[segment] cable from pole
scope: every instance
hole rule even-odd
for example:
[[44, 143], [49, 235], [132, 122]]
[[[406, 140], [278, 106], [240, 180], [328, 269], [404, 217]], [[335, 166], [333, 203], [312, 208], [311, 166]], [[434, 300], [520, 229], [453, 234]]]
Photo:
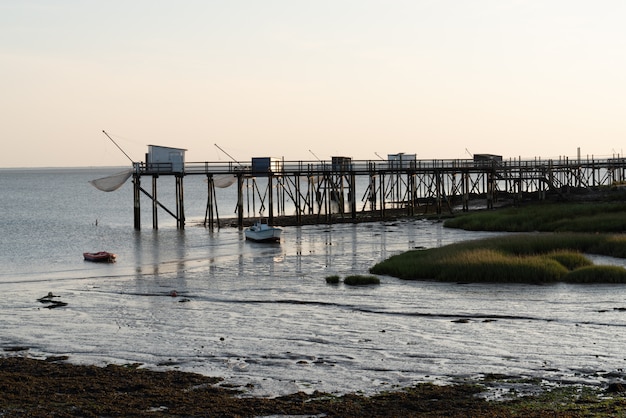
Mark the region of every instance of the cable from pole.
[[103, 130], [102, 132], [106, 135], [121, 152], [131, 161], [131, 163], [135, 164], [135, 163], [131, 157], [112, 139], [107, 132]]

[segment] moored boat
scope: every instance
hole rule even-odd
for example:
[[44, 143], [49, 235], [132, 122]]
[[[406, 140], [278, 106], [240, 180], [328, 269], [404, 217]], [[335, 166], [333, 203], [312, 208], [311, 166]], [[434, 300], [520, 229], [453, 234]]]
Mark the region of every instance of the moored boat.
[[116, 261], [116, 254], [104, 251], [98, 252], [87, 252], [83, 253], [84, 258], [86, 261], [99, 262], [107, 262], [111, 263]]
[[270, 226], [266, 221], [259, 220], [249, 227], [244, 231], [246, 239], [258, 242], [279, 242], [282, 230], [282, 229], [276, 227]]

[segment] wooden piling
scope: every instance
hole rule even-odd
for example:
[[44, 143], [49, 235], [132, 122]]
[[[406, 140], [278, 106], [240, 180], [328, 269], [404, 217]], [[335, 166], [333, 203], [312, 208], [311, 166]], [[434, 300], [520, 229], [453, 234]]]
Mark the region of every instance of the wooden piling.
[[158, 175], [153, 175], [152, 178], [152, 211], [153, 225], [153, 229], [158, 229], [158, 220], [157, 187], [157, 183]]
[[274, 205], [273, 180], [273, 176], [271, 172], [270, 173], [267, 178], [268, 178], [268, 211], [269, 213], [268, 218], [268, 222], [271, 226], [272, 225], [274, 220]]
[[140, 199], [140, 188], [141, 190], [140, 181], [141, 175], [136, 172], [133, 175], [133, 180], [134, 202], [134, 229], [139, 230], [141, 229], [141, 220]]
[[175, 177], [176, 185], [175, 190], [176, 188], [176, 211], [177, 229], [184, 229], [185, 227], [184, 199], [183, 175], [176, 175]]
[[237, 224], [239, 229], [243, 229], [243, 173], [238, 173], [237, 176]]

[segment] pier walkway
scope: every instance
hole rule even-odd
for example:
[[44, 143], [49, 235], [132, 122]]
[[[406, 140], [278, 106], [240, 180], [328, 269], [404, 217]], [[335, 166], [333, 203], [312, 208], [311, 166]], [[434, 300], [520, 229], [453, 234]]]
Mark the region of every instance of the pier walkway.
[[[267, 218], [271, 224], [277, 216], [291, 215], [295, 224], [316, 220], [320, 223], [331, 223], [335, 221], [355, 221], [361, 216], [382, 219], [402, 211], [408, 216], [430, 213], [465, 211], [474, 206], [492, 208], [499, 197], [506, 196], [516, 204], [527, 198], [542, 200], [551, 192], [565, 198], [573, 190], [619, 185], [626, 180], [626, 158], [610, 158], [604, 159], [584, 158], [537, 159], [529, 160], [515, 159], [507, 160], [482, 158], [473, 159], [435, 160], [356, 160], [336, 156], [330, 161], [287, 161], [276, 159], [253, 159], [250, 164], [236, 162], [160, 163], [134, 163], [133, 172], [134, 204], [134, 228], [141, 229], [141, 195], [147, 196], [152, 205], [153, 228], [158, 228], [158, 209], [160, 208], [176, 219], [177, 228], [185, 228], [184, 197], [184, 177], [205, 175], [207, 183], [207, 203], [204, 225], [210, 228], [219, 227], [215, 189], [232, 183], [237, 203], [236, 225], [241, 228], [247, 222], [243, 207], [259, 207], [258, 215]], [[158, 179], [162, 176], [175, 176], [175, 209], [169, 209], [158, 201]], [[151, 178], [151, 193], [142, 187], [143, 177]]]

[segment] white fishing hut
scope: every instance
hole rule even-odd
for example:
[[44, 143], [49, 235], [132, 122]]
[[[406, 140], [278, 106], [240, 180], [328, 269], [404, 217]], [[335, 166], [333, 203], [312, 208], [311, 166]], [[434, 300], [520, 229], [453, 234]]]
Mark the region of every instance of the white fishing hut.
[[146, 155], [146, 163], [148, 171], [152, 172], [169, 173], [184, 173], [185, 155], [186, 149], [175, 148], [155, 145], [148, 145], [148, 152]]
[[398, 154], [388, 154], [389, 168], [392, 169], [399, 169], [416, 168], [416, 154], [396, 153]]

